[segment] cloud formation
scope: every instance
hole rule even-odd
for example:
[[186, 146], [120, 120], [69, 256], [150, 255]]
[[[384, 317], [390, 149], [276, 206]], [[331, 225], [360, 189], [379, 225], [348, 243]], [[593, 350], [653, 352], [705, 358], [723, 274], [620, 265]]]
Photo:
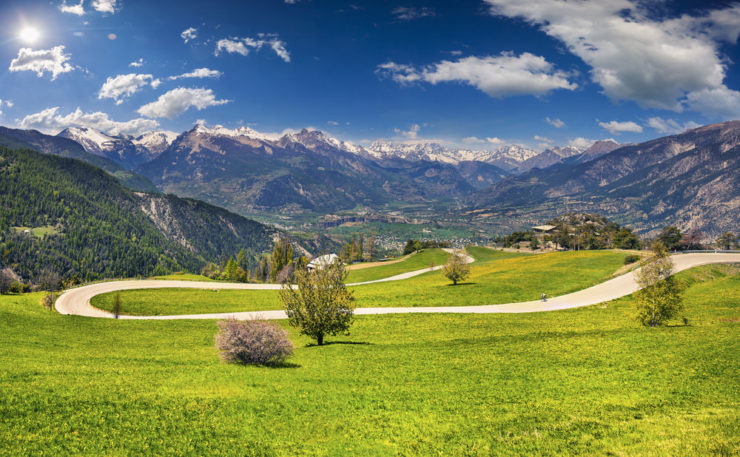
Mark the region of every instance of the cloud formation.
[[187, 88], [179, 87], [163, 94], [155, 101], [140, 107], [137, 111], [140, 115], [153, 118], [165, 118], [172, 119], [186, 112], [189, 108], [193, 107], [200, 111], [210, 106], [222, 105], [230, 102], [230, 100], [217, 100], [211, 89], [197, 88]]
[[614, 120], [607, 122], [598, 122], [599, 126], [605, 129], [611, 133], [617, 135], [623, 132], [640, 133], [643, 131], [643, 127], [632, 121], [619, 121]]
[[674, 134], [681, 133], [687, 130], [699, 127], [701, 125], [693, 121], [689, 121], [682, 124], [672, 119], [665, 119], [661, 117], [651, 117], [648, 121], [647, 125], [662, 134]]
[[525, 52], [518, 56], [511, 53], [503, 53], [499, 56], [477, 57], [467, 57], [454, 61], [447, 60], [419, 69], [412, 66], [390, 62], [378, 65], [376, 73], [390, 78], [400, 84], [404, 85], [420, 82], [435, 84], [446, 82], [457, 82], [470, 85], [495, 98], [519, 95], [543, 95], [555, 89], [575, 90], [578, 86], [568, 80], [569, 74], [554, 69], [551, 63], [547, 62], [544, 57]]
[[190, 41], [194, 40], [197, 36], [197, 29], [193, 27], [190, 27], [183, 31], [180, 35], [186, 44]]
[[113, 135], [125, 134], [130, 135], [138, 135], [157, 128], [159, 124], [156, 120], [140, 118], [136, 118], [123, 122], [117, 122], [110, 119], [107, 113], [99, 112], [85, 113], [79, 107], [74, 111], [66, 115], [58, 114], [59, 107], [52, 107], [37, 113], [25, 116], [20, 123], [21, 128], [30, 129], [36, 129], [46, 133], [55, 134], [68, 127], [89, 127]]
[[133, 74], [119, 75], [112, 77], [108, 77], [106, 81], [102, 86], [98, 94], [98, 99], [110, 98], [115, 100], [117, 105], [121, 104], [127, 98], [138, 92], [147, 85], [156, 88], [160, 84], [160, 80], [155, 78], [150, 74]]
[[214, 54], [217, 56], [223, 53], [235, 53], [244, 56], [248, 55], [251, 50], [258, 51], [264, 47], [269, 47], [285, 62], [290, 62], [291, 58], [289, 53], [286, 48], [286, 43], [280, 40], [278, 36], [274, 34], [258, 34], [256, 39], [248, 37], [242, 38], [235, 37], [222, 39], [217, 42]]
[[726, 75], [726, 63], [719, 55], [720, 41], [736, 42], [740, 28], [740, 8], [738, 4], [697, 17], [683, 16], [672, 19], [658, 20], [637, 0], [583, 1], [545, 0], [530, 2], [515, 0], [484, 0], [490, 5], [492, 14], [523, 19], [564, 44], [570, 52], [581, 58], [590, 68], [591, 80], [602, 88], [603, 93], [614, 101], [623, 100], [634, 101], [644, 108], [654, 108], [678, 111], [687, 108], [711, 115], [723, 115], [740, 112], [737, 108], [722, 105], [717, 109], [702, 96], [727, 95], [736, 100], [740, 98], [738, 92], [727, 88], [723, 82]]
[[53, 81], [60, 74], [73, 71], [74, 67], [68, 63], [69, 59], [69, 55], [64, 54], [65, 46], [61, 45], [47, 50], [39, 50], [35, 51], [30, 48], [21, 48], [18, 53], [18, 56], [11, 61], [9, 69], [11, 72], [26, 71], [35, 71], [38, 77], [42, 77], [47, 72], [51, 73]]
[[174, 80], [186, 78], [218, 78], [224, 74], [219, 71], [206, 68], [199, 68], [190, 72], [175, 76], [171, 76], [167, 79]]
[[423, 17], [434, 16], [435, 14], [434, 10], [428, 7], [405, 7], [399, 6], [392, 10], [390, 13], [400, 20], [411, 20]]
[[133, 62], [129, 63], [128, 67], [133, 67], [138, 68], [144, 65], [144, 60], [143, 58], [139, 58], [139, 59]]
[[565, 126], [566, 125], [563, 121], [558, 118], [551, 119], [550, 117], [546, 117], [545, 120], [546, 122], [556, 128], [561, 128]]
[[95, 10], [102, 13], [108, 13], [112, 14], [116, 12], [117, 0], [93, 0], [92, 5]]
[[79, 4], [67, 5], [65, 0], [59, 7], [60, 11], [64, 13], [75, 14], [73, 15], [83, 16], [85, 13], [83, 5], [84, 0], [80, 0]]
[[418, 133], [420, 130], [421, 126], [418, 124], [414, 124], [410, 126], [409, 130], [405, 131], [400, 130], [402, 129], [395, 128], [394, 131], [395, 133], [400, 134], [407, 138], [411, 139], [415, 139], [418, 137]]

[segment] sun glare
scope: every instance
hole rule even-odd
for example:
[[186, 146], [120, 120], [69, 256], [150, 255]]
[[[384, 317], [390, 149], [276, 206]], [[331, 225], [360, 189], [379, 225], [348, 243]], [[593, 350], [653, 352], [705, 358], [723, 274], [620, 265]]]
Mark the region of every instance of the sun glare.
[[27, 26], [19, 31], [18, 38], [23, 41], [31, 44], [36, 42], [40, 38], [41, 34], [37, 28]]

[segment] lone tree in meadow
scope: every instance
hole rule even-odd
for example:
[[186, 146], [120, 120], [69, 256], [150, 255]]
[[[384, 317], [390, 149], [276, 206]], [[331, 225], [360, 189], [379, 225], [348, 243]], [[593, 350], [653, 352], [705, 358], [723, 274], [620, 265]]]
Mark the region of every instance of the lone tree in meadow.
[[453, 282], [453, 285], [457, 285], [459, 281], [465, 280], [470, 275], [470, 268], [466, 262], [465, 256], [461, 252], [456, 252], [452, 254], [447, 262], [443, 267], [441, 271], [444, 276]]
[[666, 253], [664, 245], [658, 241], [653, 244], [654, 256], [638, 271], [636, 279], [641, 288], [636, 294], [636, 298], [638, 305], [638, 311], [637, 318], [643, 325], [653, 327], [661, 325], [667, 320], [675, 316], [682, 308], [682, 297], [683, 285], [672, 276], [673, 270], [673, 263]]
[[349, 328], [353, 321], [354, 307], [352, 303], [354, 299], [352, 292], [347, 289], [344, 283], [347, 274], [341, 261], [332, 264], [319, 267], [310, 271], [303, 269], [294, 274], [295, 286], [284, 284], [280, 291], [280, 295], [285, 307], [290, 325], [300, 329], [300, 333], [315, 339], [318, 345], [323, 345], [325, 335], [349, 334]]

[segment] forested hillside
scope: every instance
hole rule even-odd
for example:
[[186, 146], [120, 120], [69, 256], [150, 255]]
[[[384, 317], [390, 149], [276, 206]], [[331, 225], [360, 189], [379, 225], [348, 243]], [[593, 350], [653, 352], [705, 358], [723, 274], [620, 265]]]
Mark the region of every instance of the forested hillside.
[[66, 278], [76, 277], [85, 280], [107, 277], [144, 276], [178, 270], [198, 271], [207, 261], [218, 261], [241, 250], [254, 254], [271, 249], [275, 229], [201, 202], [165, 195], [132, 192], [103, 170], [80, 161], [47, 155], [28, 150], [15, 151], [0, 147], [0, 266], [9, 267], [25, 278], [33, 278], [48, 267]]

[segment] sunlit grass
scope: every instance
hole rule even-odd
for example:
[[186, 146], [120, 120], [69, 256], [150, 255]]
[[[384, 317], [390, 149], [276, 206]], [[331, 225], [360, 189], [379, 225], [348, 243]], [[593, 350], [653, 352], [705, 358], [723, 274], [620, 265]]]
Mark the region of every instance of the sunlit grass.
[[436, 455], [605, 455], [628, 456], [733, 455], [740, 446], [739, 400], [740, 326], [740, 279], [735, 268], [702, 267], [680, 275], [691, 282], [685, 298], [687, 326], [678, 321], [665, 328], [643, 328], [633, 318], [635, 305], [629, 296], [602, 306], [559, 312], [512, 315], [395, 315], [358, 317], [349, 337], [333, 337], [330, 342], [354, 342], [317, 347], [288, 328], [297, 349], [289, 367], [276, 369], [221, 364], [212, 343], [216, 327], [213, 321], [121, 321], [63, 316], [44, 310], [38, 303], [40, 295], [0, 296], [0, 455], [317, 455], [321, 456]]
[[[466, 306], [505, 303], [538, 299], [543, 291], [550, 297], [582, 289], [608, 279], [623, 264], [624, 253], [603, 251], [560, 252], [533, 256], [487, 250], [473, 251], [473, 256], [481, 258], [481, 262], [471, 264], [471, 276], [463, 285], [453, 286], [439, 271], [429, 272], [406, 280], [357, 286], [352, 286], [358, 307]], [[245, 311], [258, 311], [283, 308], [276, 291], [240, 290], [198, 291], [187, 289], [152, 289], [120, 292], [122, 303], [122, 313], [136, 315], [188, 314]], [[91, 304], [102, 309], [111, 310], [114, 292], [95, 297]]]

